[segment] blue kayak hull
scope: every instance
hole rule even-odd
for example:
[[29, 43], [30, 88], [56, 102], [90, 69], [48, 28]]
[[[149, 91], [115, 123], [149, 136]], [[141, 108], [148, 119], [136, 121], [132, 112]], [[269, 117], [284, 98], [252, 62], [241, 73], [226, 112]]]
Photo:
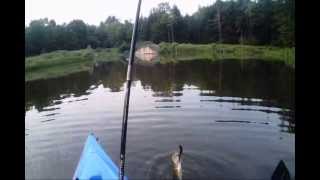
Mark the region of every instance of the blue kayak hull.
[[[97, 141], [97, 138], [92, 134], [90, 134], [87, 138], [81, 157], [73, 177], [73, 180], [118, 180], [119, 178], [119, 169]], [[127, 177], [124, 178], [127, 180]]]

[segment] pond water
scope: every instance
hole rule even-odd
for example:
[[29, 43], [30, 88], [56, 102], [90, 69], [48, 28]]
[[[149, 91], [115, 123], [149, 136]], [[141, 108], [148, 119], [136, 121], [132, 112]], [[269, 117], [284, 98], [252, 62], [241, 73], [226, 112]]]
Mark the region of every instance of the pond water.
[[[178, 145], [182, 144], [184, 148], [183, 163], [183, 179], [269, 179], [280, 160], [284, 161], [293, 177], [295, 173], [295, 125], [294, 70], [280, 63], [254, 60], [243, 61], [229, 60], [212, 62], [204, 60], [195, 60], [169, 64], [138, 64], [134, 67], [133, 74], [134, 79], [131, 95], [127, 137], [126, 174], [131, 179], [171, 179], [169, 155], [172, 151], [178, 150]], [[121, 62], [100, 65], [91, 72], [80, 73], [61, 78], [29, 82], [25, 84], [26, 99], [25, 104], [25, 175], [27, 179], [71, 179], [81, 154], [87, 135], [92, 131], [98, 137], [101, 144], [115, 162], [119, 162], [121, 124], [123, 107], [126, 64]]]

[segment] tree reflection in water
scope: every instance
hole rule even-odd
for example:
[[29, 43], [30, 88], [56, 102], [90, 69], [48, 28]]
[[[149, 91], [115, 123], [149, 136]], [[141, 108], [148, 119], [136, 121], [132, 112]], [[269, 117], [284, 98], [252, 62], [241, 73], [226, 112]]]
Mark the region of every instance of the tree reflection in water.
[[[222, 103], [239, 103], [243, 105], [271, 107], [278, 107], [283, 110], [274, 112], [263, 109], [249, 109], [252, 111], [259, 111], [267, 113], [278, 113], [283, 121], [280, 125], [284, 131], [294, 133], [295, 122], [294, 109], [295, 105], [294, 90], [295, 82], [294, 69], [286, 66], [282, 63], [270, 62], [258, 60], [249, 60], [241, 62], [236, 60], [226, 60], [213, 62], [208, 60], [195, 60], [176, 63], [160, 64], [138, 64], [134, 67], [133, 74], [134, 81], [140, 81], [144, 90], [151, 89], [153, 92], [153, 96], [161, 96], [166, 97], [179, 96], [183, 96], [182, 92], [184, 85], [195, 86], [200, 90], [200, 96], [212, 96], [221, 97], [220, 99], [202, 101], [214, 101]], [[109, 88], [111, 92], [120, 92], [125, 82], [126, 64], [123, 62], [114, 62], [101, 65], [95, 68], [93, 73], [83, 72], [60, 78], [27, 82], [25, 85], [25, 110], [28, 111], [33, 107], [42, 112], [46, 107], [61, 103], [60, 100], [72, 96], [79, 97], [83, 95], [90, 94], [90, 90], [97, 88], [100, 84], [105, 88]], [[238, 100], [232, 100], [224, 99], [223, 97], [238, 97]], [[260, 101], [255, 101], [252, 99], [263, 99]], [[234, 109], [237, 110], [243, 110], [248, 111], [248, 109]], [[220, 74], [222, 68], [224, 73]]]

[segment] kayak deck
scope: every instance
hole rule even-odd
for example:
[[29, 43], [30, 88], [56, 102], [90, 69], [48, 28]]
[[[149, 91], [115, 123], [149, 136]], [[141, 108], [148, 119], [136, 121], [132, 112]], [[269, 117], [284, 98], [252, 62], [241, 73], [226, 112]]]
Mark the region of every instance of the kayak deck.
[[[73, 177], [73, 180], [107, 180], [115, 180], [119, 179], [119, 169], [97, 141], [97, 139], [93, 134], [89, 134], [86, 141], [81, 157]], [[125, 179], [127, 180], [126, 176]]]

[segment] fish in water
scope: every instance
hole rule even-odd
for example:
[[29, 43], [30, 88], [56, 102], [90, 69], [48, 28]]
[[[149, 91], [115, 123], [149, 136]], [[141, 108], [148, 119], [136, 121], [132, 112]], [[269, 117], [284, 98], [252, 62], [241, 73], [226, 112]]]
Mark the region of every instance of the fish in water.
[[182, 156], [183, 150], [182, 145], [179, 145], [179, 152], [173, 152], [171, 155], [171, 159], [173, 175], [173, 179], [180, 180], [182, 180]]

